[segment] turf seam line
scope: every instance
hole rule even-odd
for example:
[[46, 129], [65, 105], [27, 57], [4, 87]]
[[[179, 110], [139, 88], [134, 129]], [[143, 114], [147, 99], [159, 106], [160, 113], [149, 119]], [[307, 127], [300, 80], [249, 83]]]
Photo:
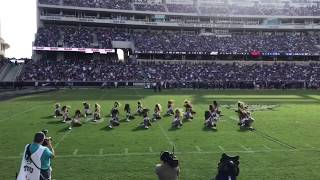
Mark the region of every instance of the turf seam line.
[[34, 110], [40, 108], [44, 105], [53, 103], [50, 101], [50, 103], [43, 103], [36, 106], [31, 107], [22, 112], [16, 113], [15, 114], [4, 119], [0, 120], [0, 122], [4, 122], [13, 118], [20, 115]]
[[[293, 146], [274, 137], [271, 136], [259, 130], [255, 129], [254, 131], [250, 131], [252, 132], [273, 142], [281, 145], [288, 148], [292, 149], [296, 149], [297, 148]], [[229, 116], [229, 120], [230, 119], [234, 120], [238, 122], [238, 121], [235, 117]]]
[[174, 146], [174, 144], [170, 139], [168, 135], [164, 130], [162, 126], [158, 123], [158, 127], [159, 126], [161, 130], [163, 135], [164, 135], [168, 142], [171, 146]]
[[63, 135], [60, 139], [54, 146], [55, 149], [59, 146], [61, 142], [63, 142], [66, 137], [70, 134], [72, 130], [69, 130], [68, 132]]

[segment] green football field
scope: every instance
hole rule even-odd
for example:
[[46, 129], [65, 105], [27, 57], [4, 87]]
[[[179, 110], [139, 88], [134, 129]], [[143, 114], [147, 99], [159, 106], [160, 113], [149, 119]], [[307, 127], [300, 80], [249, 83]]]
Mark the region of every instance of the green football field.
[[[26, 96], [0, 102], [0, 180], [8, 180], [13, 179], [20, 165], [22, 151], [27, 143], [31, 143], [34, 133], [43, 129], [48, 129], [53, 140], [57, 156], [53, 161], [53, 179], [60, 180], [149, 180], [156, 179], [154, 171], [155, 164], [159, 162], [159, 153], [164, 150], [171, 150], [175, 146], [176, 154], [180, 161], [181, 173], [180, 180], [208, 180], [216, 174], [216, 167], [222, 152], [240, 156], [240, 171], [239, 180], [320, 180], [320, 91], [283, 91], [209, 90], [172, 90], [155, 93], [150, 90], [128, 89], [76, 89], [55, 91], [48, 93]], [[155, 123], [147, 131], [137, 126], [143, 119], [137, 115], [131, 122], [122, 121], [120, 127], [111, 130], [106, 127], [109, 120], [109, 113], [114, 101], [119, 101], [122, 105], [120, 113], [121, 120], [126, 116], [123, 111], [124, 103], [130, 103], [132, 110], [136, 110], [136, 101], [141, 100], [144, 106], [152, 109], [157, 102], [161, 104], [165, 112], [168, 99], [174, 99], [176, 107], [181, 107], [185, 99], [191, 100], [197, 113], [193, 122], [186, 122], [180, 130], [171, 129], [172, 117], [166, 117]], [[98, 123], [87, 122], [84, 118], [82, 127], [67, 130], [68, 125], [60, 122], [61, 118], [53, 119], [54, 104], [58, 102], [64, 105], [71, 105], [71, 116], [77, 108], [82, 110], [82, 101], [88, 101], [92, 107], [95, 102], [101, 104], [104, 122]], [[257, 131], [240, 131], [237, 125], [237, 115], [233, 110], [238, 100], [244, 101], [253, 109], [254, 125]], [[220, 104], [224, 115], [220, 120], [217, 132], [203, 128], [204, 112], [213, 100], [217, 100]]]

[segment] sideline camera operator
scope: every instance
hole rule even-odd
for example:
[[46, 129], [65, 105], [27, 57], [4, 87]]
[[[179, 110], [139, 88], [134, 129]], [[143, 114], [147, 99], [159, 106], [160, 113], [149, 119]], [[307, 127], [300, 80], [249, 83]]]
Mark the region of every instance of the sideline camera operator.
[[160, 155], [161, 164], [157, 164], [155, 170], [156, 173], [158, 177], [158, 180], [178, 180], [179, 172], [180, 174], [179, 162], [176, 158], [174, 154], [167, 151], [163, 152]]
[[20, 171], [17, 180], [51, 180], [51, 159], [54, 158], [55, 154], [50, 137], [46, 137], [47, 130], [44, 130], [44, 131], [36, 133], [34, 137], [33, 143], [31, 144], [26, 145], [23, 157], [22, 159]]

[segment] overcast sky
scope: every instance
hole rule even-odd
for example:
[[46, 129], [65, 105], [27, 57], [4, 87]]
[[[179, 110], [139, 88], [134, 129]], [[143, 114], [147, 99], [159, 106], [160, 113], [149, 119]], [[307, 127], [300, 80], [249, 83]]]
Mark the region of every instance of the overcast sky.
[[32, 54], [32, 42], [34, 41], [34, 37], [36, 32], [36, 0], [0, 0], [0, 11], [1, 33], [1, 37], [10, 45], [10, 49], [6, 50], [6, 57], [14, 57], [19, 58], [28, 57], [30, 58]]

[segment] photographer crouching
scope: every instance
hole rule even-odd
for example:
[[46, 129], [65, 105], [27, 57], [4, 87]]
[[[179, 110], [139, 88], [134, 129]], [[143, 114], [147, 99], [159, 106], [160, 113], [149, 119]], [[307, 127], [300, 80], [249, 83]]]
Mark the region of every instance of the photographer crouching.
[[45, 130], [41, 132], [37, 132], [34, 137], [33, 143], [31, 144], [26, 145], [22, 159], [20, 171], [18, 175], [17, 180], [51, 180], [51, 159], [54, 158], [55, 154], [54, 150], [52, 146], [51, 137], [46, 137], [46, 133], [49, 131]]
[[155, 170], [156, 173], [158, 177], [158, 180], [178, 180], [179, 174], [180, 173], [179, 162], [176, 158], [174, 154], [167, 151], [163, 152], [161, 152], [160, 156], [161, 164], [157, 164]]

